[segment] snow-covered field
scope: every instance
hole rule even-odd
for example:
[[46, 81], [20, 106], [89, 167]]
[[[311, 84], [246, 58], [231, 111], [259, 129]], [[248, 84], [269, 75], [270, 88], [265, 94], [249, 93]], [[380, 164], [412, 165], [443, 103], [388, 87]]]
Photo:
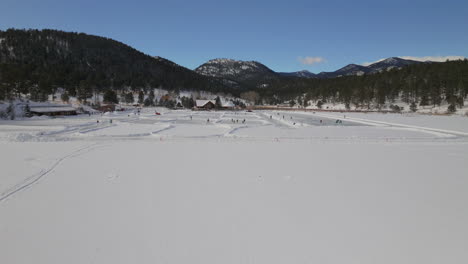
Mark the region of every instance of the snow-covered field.
[[468, 263], [468, 118], [457, 116], [439, 116], [387, 114], [276, 112], [195, 112], [182, 110], [144, 109], [140, 116], [130, 112], [60, 118], [35, 118], [17, 121], [0, 121], [0, 263], [16, 264], [45, 263], [264, 263], [395, 264]]

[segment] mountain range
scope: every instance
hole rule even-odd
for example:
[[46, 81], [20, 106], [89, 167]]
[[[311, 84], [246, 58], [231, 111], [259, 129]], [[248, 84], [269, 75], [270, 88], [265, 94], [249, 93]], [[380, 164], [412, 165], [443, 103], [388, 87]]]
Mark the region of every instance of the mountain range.
[[213, 59], [199, 66], [193, 71], [161, 57], [151, 57], [115, 40], [81, 33], [66, 32], [54, 30], [9, 30], [0, 32], [0, 63], [9, 64], [20, 64], [27, 65], [37, 71], [44, 69], [73, 74], [79, 78], [83, 75], [98, 75], [107, 79], [111, 79], [119, 86], [130, 86], [135, 83], [142, 86], [158, 84], [175, 88], [182, 88], [186, 86], [214, 86], [222, 90], [230, 88], [241, 88], [245, 86], [256, 86], [285, 77], [308, 78], [331, 78], [354, 75], [372, 74], [421, 62], [392, 57], [366, 66], [354, 64], [350, 64], [333, 72], [312, 73], [306, 70], [294, 72], [276, 72], [259, 62], [228, 59]]
[[281, 77], [315, 78], [334, 78], [344, 76], [372, 74], [396, 68], [401, 68], [408, 65], [422, 63], [417, 61], [403, 59], [396, 57], [391, 57], [366, 66], [354, 64], [347, 65], [333, 72], [322, 72], [315, 74], [306, 70], [294, 72], [275, 72], [259, 62], [253, 61], [241, 61], [229, 59], [215, 59], [203, 64], [195, 69], [196, 72], [202, 75], [219, 78], [227, 79], [238, 82], [244, 82], [250, 80], [258, 80], [273, 79]]

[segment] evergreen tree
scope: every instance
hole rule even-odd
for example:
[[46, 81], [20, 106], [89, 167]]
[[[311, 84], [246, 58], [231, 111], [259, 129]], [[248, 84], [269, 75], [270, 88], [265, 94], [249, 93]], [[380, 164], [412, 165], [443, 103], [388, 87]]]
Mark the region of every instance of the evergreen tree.
[[134, 103], [134, 97], [132, 92], [129, 92], [125, 94], [125, 101], [127, 104], [131, 104]]
[[390, 109], [395, 112], [398, 113], [400, 113], [402, 109], [400, 106], [396, 105], [390, 105]]
[[70, 98], [68, 94], [68, 92], [65, 92], [61, 94], [61, 100], [64, 102], [68, 103], [70, 99]]
[[81, 80], [77, 91], [77, 98], [82, 102], [86, 103], [88, 99], [92, 97], [92, 92], [90, 82], [89, 84], [88, 80]]
[[418, 105], [422, 106], [426, 106], [429, 105], [428, 97], [425, 95], [424, 94], [421, 98], [420, 104]]
[[217, 109], [221, 109], [222, 107], [222, 105], [221, 100], [219, 96], [218, 95], [215, 99], [215, 108]]
[[320, 99], [316, 104], [316, 106], [320, 109], [322, 109], [323, 103]]
[[164, 107], [166, 107], [170, 109], [173, 109], [175, 107], [176, 103], [174, 100], [166, 100], [164, 103]]
[[155, 102], [155, 97], [154, 90], [152, 89], [149, 94], [148, 96], [148, 100], [151, 101], [151, 105], [154, 105], [155, 104], [154, 100]]
[[410, 110], [413, 112], [416, 112], [417, 110], [417, 106], [415, 102], [413, 101], [410, 106]]
[[195, 106], [195, 102], [192, 97], [187, 97], [183, 96], [181, 99], [181, 102], [184, 108], [190, 109], [194, 107]]
[[456, 112], [456, 108], [455, 103], [454, 105], [453, 103], [449, 105], [447, 109], [447, 110], [449, 113], [453, 113]]
[[10, 103], [7, 108], [6, 111], [6, 113], [10, 120], [14, 120], [15, 118], [15, 108], [13, 102], [10, 102]]
[[29, 104], [28, 102], [24, 107], [24, 116], [29, 117], [33, 116], [32, 115]]
[[462, 101], [465, 99], [468, 93], [467, 94], [468, 90], [468, 86], [467, 88], [464, 87], [464, 83], [462, 78], [460, 78], [458, 83], [457, 85], [457, 89], [460, 96], [463, 100]]
[[103, 99], [104, 103], [111, 103], [118, 104], [119, 102], [116, 92], [112, 90], [108, 89], [109, 90], [106, 90], [103, 96]]
[[144, 106], [147, 107], [154, 106], [155, 104], [155, 102], [148, 97], [144, 100]]
[[143, 104], [144, 102], [144, 96], [145, 96], [143, 91], [139, 91], [138, 98], [138, 102], [139, 104]]

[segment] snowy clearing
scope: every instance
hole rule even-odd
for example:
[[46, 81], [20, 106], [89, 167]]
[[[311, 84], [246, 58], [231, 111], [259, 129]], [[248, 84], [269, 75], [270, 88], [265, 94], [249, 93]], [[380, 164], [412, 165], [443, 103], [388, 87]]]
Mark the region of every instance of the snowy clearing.
[[290, 263], [415, 264], [468, 263], [468, 191], [468, 118], [462, 117], [388, 114], [320, 113], [258, 111], [252, 112], [195, 112], [182, 110], [144, 109], [139, 116], [131, 111], [99, 115], [36, 119], [16, 121], [0, 121], [0, 263], [28, 264], [33, 263]]

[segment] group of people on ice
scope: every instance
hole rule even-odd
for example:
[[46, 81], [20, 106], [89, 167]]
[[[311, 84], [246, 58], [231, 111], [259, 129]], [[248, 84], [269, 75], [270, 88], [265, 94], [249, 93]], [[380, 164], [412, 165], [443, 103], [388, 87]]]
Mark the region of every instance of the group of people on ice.
[[[232, 119], [231, 118], [231, 122], [234, 123], [239, 123], [239, 121], [237, 118], [236, 120]], [[246, 119], [243, 119], [242, 123], [244, 124], [246, 121]]]

